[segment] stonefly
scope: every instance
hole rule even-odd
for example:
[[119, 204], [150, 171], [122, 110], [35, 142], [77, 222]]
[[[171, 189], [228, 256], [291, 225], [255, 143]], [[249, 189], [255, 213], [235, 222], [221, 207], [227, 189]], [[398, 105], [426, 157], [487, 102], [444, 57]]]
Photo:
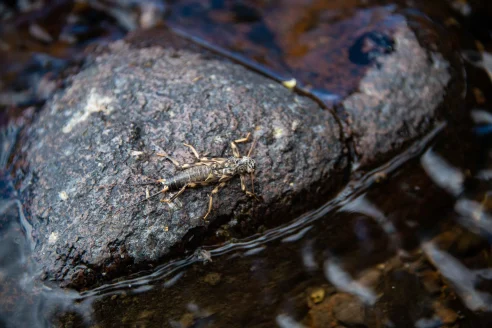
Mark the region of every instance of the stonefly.
[[[126, 208], [131, 207], [146, 201], [149, 199], [169, 191], [178, 191], [170, 199], [162, 199], [161, 202], [170, 203], [180, 195], [188, 188], [194, 188], [200, 186], [205, 186], [213, 184], [218, 184], [211, 192], [209, 196], [209, 204], [208, 209], [203, 218], [205, 220], [212, 211], [213, 195], [217, 194], [221, 188], [225, 186], [227, 181], [238, 175], [240, 176], [241, 188], [247, 195], [259, 200], [254, 191], [254, 187], [253, 183], [254, 175], [256, 169], [255, 162], [250, 156], [255, 144], [254, 141], [246, 157], [240, 155], [237, 144], [250, 141], [250, 132], [246, 137], [232, 141], [230, 143], [234, 156], [228, 158], [210, 157], [201, 157], [193, 146], [185, 143], [184, 145], [190, 149], [198, 161], [193, 163], [181, 164], [169, 156], [165, 153], [157, 153], [157, 156], [163, 157], [169, 160], [176, 166], [179, 171], [175, 176], [166, 179], [162, 178], [152, 183], [158, 183], [164, 185], [163, 189], [156, 193], [149, 196], [145, 199], [130, 205]], [[248, 192], [245, 181], [248, 174], [251, 178], [252, 190]]]

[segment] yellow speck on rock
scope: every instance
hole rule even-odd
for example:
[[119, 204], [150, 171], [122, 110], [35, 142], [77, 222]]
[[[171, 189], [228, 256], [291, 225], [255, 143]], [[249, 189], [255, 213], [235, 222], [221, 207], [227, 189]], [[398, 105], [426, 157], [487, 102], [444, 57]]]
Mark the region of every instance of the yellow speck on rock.
[[322, 302], [324, 300], [326, 293], [324, 289], [320, 287], [321, 288], [317, 288], [310, 293], [310, 298], [313, 303], [318, 304]]
[[297, 83], [296, 79], [292, 78], [293, 79], [287, 80], [282, 82], [283, 85], [288, 88], [291, 89], [295, 88], [295, 87]]
[[69, 197], [67, 193], [65, 191], [61, 191], [59, 194], [59, 198], [62, 200], [67, 200]]
[[275, 127], [273, 130], [273, 136], [277, 139], [282, 137], [284, 133], [283, 129], [279, 127]]
[[220, 273], [212, 272], [210, 273], [208, 273], [204, 278], [204, 282], [212, 286], [216, 286], [221, 280], [222, 277]]

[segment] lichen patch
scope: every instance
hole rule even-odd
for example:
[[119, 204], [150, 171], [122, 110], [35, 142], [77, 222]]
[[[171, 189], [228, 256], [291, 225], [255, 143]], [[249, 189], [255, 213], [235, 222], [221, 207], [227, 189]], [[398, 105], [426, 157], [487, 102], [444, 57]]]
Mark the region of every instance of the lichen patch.
[[98, 95], [93, 88], [90, 93], [85, 107], [83, 111], [76, 112], [67, 124], [62, 129], [63, 133], [70, 133], [74, 127], [82, 122], [87, 120], [92, 113], [101, 112], [108, 114], [112, 111], [112, 108], [107, 106], [114, 100], [112, 98]]

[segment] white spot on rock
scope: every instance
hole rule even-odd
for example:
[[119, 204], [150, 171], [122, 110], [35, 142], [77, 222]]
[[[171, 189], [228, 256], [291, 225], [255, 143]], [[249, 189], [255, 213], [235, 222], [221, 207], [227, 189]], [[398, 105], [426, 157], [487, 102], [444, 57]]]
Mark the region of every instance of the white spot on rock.
[[283, 85], [289, 89], [291, 89], [295, 88], [295, 87], [297, 83], [296, 79], [292, 78], [293, 79], [287, 80], [282, 82]]
[[273, 136], [277, 139], [281, 138], [284, 134], [284, 133], [283, 129], [279, 127], [275, 127], [273, 130]]
[[65, 127], [61, 130], [65, 133], [71, 132], [74, 127], [84, 121], [87, 120], [92, 113], [101, 112], [108, 114], [113, 110], [107, 106], [112, 102], [113, 98], [101, 96], [96, 93], [94, 89], [92, 89], [89, 95], [86, 106], [85, 106], [83, 111], [76, 112], [72, 117]]
[[69, 197], [67, 193], [65, 191], [61, 191], [59, 194], [59, 198], [62, 200], [67, 200]]
[[297, 120], [294, 120], [291, 125], [291, 130], [295, 132], [298, 128], [300, 124], [301, 123]]
[[135, 157], [140, 156], [144, 154], [144, 152], [142, 151], [131, 150], [130, 153], [130, 155]]
[[58, 233], [56, 232], [52, 232], [49, 237], [49, 238], [48, 242], [51, 244], [57, 243], [56, 242], [58, 239]]

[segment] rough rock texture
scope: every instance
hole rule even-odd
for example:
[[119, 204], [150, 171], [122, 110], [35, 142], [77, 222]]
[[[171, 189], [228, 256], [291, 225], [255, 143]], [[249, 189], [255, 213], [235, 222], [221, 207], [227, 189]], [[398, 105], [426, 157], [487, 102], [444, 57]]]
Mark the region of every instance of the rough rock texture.
[[[425, 51], [407, 27], [402, 27], [394, 36], [394, 51], [377, 58], [377, 62], [361, 82], [360, 90], [345, 100], [337, 118], [332, 112], [268, 79], [210, 53], [182, 44], [173, 48], [165, 36], [135, 37], [112, 44], [67, 83], [67, 87], [46, 104], [37, 121], [27, 130], [22, 150], [34, 178], [28, 203], [36, 241], [35, 257], [42, 265], [47, 278], [76, 287], [86, 286], [136, 270], [174, 250], [182, 250], [186, 244], [199, 245], [203, 233], [229, 220], [241, 227], [271, 226], [292, 219], [301, 212], [315, 207], [339, 189], [347, 180], [350, 163], [345, 140], [351, 139], [358, 164], [369, 165], [387, 158], [407, 143], [429, 131], [437, 119], [438, 108], [450, 100], [444, 94], [453, 83], [448, 71], [449, 65], [439, 54]], [[213, 186], [187, 190], [171, 207], [156, 198], [122, 211], [128, 205], [145, 198], [147, 187], [150, 194], [157, 192], [160, 186], [129, 185], [172, 176], [177, 172], [170, 162], [153, 154], [165, 151], [182, 163], [195, 161], [183, 142], [191, 144], [201, 153], [208, 156], [232, 156], [229, 141], [245, 136], [249, 132], [258, 140], [251, 156], [258, 162], [254, 189], [262, 198], [262, 203], [248, 197], [241, 191], [238, 177], [232, 180], [217, 195], [208, 223], [202, 220], [208, 206], [208, 196]], [[251, 144], [240, 144], [240, 151], [245, 155]]]
[[405, 143], [428, 132], [433, 126], [438, 117], [438, 110], [444, 105], [448, 107], [444, 111], [453, 112], [456, 107], [463, 103], [463, 90], [458, 89], [460, 84], [454, 81], [455, 88], [448, 88], [451, 78], [455, 75], [458, 79], [461, 72], [451, 75], [451, 70], [450, 63], [438, 52], [428, 51], [421, 46], [414, 33], [406, 26], [402, 26], [393, 34], [394, 50], [390, 55], [377, 57], [377, 65], [368, 71], [359, 84], [359, 91], [354, 93], [345, 99], [343, 103], [347, 126], [347, 134], [352, 136], [358, 164], [367, 165], [375, 162], [398, 149], [402, 148]]
[[[182, 143], [192, 144], [201, 153], [210, 156], [232, 156], [228, 143], [251, 132], [257, 140], [252, 156], [257, 162], [255, 189], [264, 202], [257, 202], [241, 192], [239, 178], [231, 180], [215, 199], [209, 222], [216, 222], [218, 218], [235, 218], [245, 221], [259, 219], [290, 218], [340, 186], [344, 170], [347, 166], [339, 125], [331, 113], [322, 109], [313, 101], [296, 95], [284, 87], [234, 64], [181, 49], [155, 47], [134, 49], [124, 42], [116, 42], [102, 55], [71, 79], [69, 85], [45, 106], [44, 112], [30, 128], [24, 150], [27, 161], [36, 178], [30, 201], [30, 209], [38, 243], [35, 255], [43, 265], [49, 279], [80, 285], [92, 284], [103, 273], [109, 278], [126, 266], [155, 260], [163, 256], [194, 227], [208, 225], [202, 218], [207, 209], [209, 194], [213, 186], [187, 190], [171, 208], [156, 198], [122, 212], [117, 212], [129, 204], [145, 197], [146, 186], [128, 186], [129, 183], [150, 181], [162, 177], [170, 177], [177, 171], [169, 161], [153, 156], [153, 152], [166, 152], [182, 163], [195, 161], [193, 155]], [[239, 144], [240, 150], [245, 155], [251, 144]], [[158, 186], [149, 186], [149, 193], [159, 191]]]

